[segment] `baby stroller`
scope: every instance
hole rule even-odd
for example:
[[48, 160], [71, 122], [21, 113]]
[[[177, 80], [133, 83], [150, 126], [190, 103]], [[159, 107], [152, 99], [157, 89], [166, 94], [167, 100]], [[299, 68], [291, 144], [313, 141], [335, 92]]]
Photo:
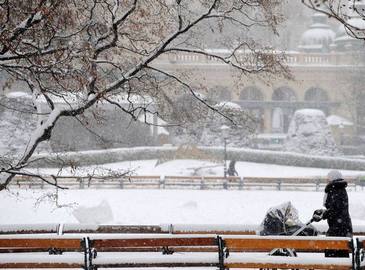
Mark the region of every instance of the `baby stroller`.
[[[312, 220], [305, 224], [299, 220], [297, 211], [290, 202], [287, 202], [271, 208], [267, 212], [263, 221], [261, 225], [262, 229], [260, 232], [260, 235], [274, 235], [311, 236], [315, 236], [319, 233], [311, 224]], [[297, 256], [295, 250], [291, 249], [273, 249], [269, 255], [276, 256]]]

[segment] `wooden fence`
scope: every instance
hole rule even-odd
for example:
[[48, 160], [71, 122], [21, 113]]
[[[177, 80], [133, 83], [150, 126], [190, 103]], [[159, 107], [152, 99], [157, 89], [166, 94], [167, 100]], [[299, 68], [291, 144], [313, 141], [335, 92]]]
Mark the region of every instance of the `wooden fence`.
[[[45, 177], [46, 180], [52, 183], [57, 183], [57, 185], [71, 189], [193, 189], [197, 190], [216, 189], [241, 190], [259, 189], [266, 190], [313, 190], [318, 191], [323, 190], [326, 184], [326, 179], [322, 177], [234, 177], [206, 176], [139, 176], [109, 177], [95, 176], [73, 177], [61, 176], [57, 178], [57, 182], [51, 177]], [[17, 176], [11, 183], [12, 187], [25, 188], [30, 188], [43, 189], [53, 187], [53, 186], [38, 178], [26, 176]], [[355, 190], [364, 188], [365, 182], [362, 177], [345, 178], [349, 184], [349, 188]]]

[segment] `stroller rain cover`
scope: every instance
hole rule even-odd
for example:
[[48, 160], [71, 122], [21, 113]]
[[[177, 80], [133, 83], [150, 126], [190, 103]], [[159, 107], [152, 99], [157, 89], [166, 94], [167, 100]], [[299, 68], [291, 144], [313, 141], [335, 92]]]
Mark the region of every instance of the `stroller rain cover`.
[[[260, 235], [292, 235], [293, 233], [305, 225], [299, 219], [297, 210], [290, 201], [288, 201], [277, 206], [273, 207], [268, 210], [262, 223], [261, 228]], [[313, 226], [309, 226], [301, 232], [300, 235], [312, 236], [317, 235], [317, 232]]]

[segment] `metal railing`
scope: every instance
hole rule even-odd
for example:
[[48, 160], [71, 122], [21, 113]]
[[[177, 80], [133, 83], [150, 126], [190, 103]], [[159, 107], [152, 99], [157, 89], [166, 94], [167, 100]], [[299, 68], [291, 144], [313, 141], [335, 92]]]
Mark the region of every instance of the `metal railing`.
[[[327, 183], [325, 178], [321, 177], [240, 177], [236, 176], [232, 177], [214, 176], [125, 176], [121, 177], [103, 176], [93, 176], [73, 177], [63, 176], [57, 178], [57, 185], [71, 189], [179, 189], [204, 190], [211, 189], [242, 190], [292, 190], [315, 191], [322, 191]], [[54, 188], [54, 186], [47, 184], [42, 179], [32, 177], [18, 176], [11, 183], [11, 187], [22, 188], [30, 188], [41, 189]], [[346, 178], [350, 190], [361, 190], [365, 187], [365, 182], [358, 178], [354, 177], [352, 178]], [[56, 183], [53, 177], [44, 177], [48, 182]]]

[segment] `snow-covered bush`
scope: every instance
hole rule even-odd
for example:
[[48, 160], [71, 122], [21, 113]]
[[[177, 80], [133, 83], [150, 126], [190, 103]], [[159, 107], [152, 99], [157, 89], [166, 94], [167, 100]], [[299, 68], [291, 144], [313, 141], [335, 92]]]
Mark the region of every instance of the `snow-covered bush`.
[[[137, 121], [132, 121], [130, 117], [121, 111], [105, 104], [100, 104], [98, 108], [86, 110], [84, 114], [78, 118], [62, 117], [57, 123], [54, 128], [50, 143], [53, 151], [57, 152], [61, 152], [115, 148], [138, 146], [144, 145], [149, 146], [156, 143], [152, 135], [151, 128], [143, 122]], [[67, 133], [63, 132], [67, 129]]]
[[256, 129], [257, 122], [255, 118], [237, 104], [230, 102], [221, 102], [213, 107], [227, 117], [225, 117], [214, 111], [210, 111], [207, 117], [208, 118], [204, 126], [203, 132], [199, 144], [205, 146], [218, 146], [224, 144], [224, 138], [226, 138], [227, 146], [238, 147], [243, 147], [248, 145], [250, 135], [253, 134]]
[[0, 148], [0, 156], [17, 156], [22, 154], [30, 138], [31, 134], [36, 127], [37, 123], [36, 112], [32, 101], [32, 97], [24, 93], [18, 92], [20, 93], [12, 93], [7, 96], [0, 98]]
[[285, 144], [285, 148], [287, 151], [314, 155], [323, 155], [332, 156], [340, 154], [330, 129], [327, 123], [325, 115], [322, 111], [313, 109], [303, 109], [295, 112], [294, 116], [289, 127], [287, 139]]
[[[172, 141], [175, 145], [188, 144], [192, 144], [206, 146], [219, 146], [224, 144], [224, 138], [226, 138], [227, 145], [237, 147], [242, 147], [248, 145], [248, 138], [256, 129], [257, 123], [255, 117], [248, 112], [244, 110], [237, 104], [230, 102], [222, 102], [213, 106], [214, 110], [209, 110], [208, 107], [202, 108], [200, 102], [192, 97], [192, 95], [186, 95], [181, 97], [178, 101], [175, 109], [176, 119], [182, 116], [184, 116], [185, 121], [178, 126], [171, 129]], [[224, 132], [222, 127], [228, 127]]]
[[[168, 108], [172, 111], [169, 113], [163, 113], [169, 116], [165, 120], [170, 123], [174, 124], [176, 123], [177, 125], [169, 128], [169, 132], [171, 135], [171, 140], [173, 144], [178, 145], [194, 145], [198, 144], [200, 139], [202, 135], [202, 126], [205, 120], [205, 118], [208, 112], [208, 107], [204, 105], [190, 93], [186, 93], [175, 99], [175, 100], [170, 101], [174, 104]], [[205, 96], [197, 92], [193, 93], [202, 101], [206, 101]], [[163, 106], [167, 104], [160, 104], [161, 109], [164, 110]]]

